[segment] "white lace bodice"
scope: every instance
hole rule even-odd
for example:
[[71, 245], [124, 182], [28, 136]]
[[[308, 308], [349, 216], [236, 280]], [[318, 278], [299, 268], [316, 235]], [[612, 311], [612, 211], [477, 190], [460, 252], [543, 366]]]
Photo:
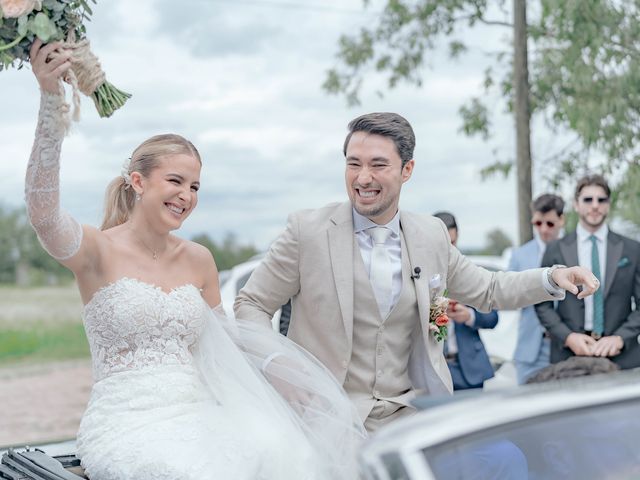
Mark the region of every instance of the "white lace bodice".
[[175, 364], [191, 365], [193, 361], [191, 350], [204, 326], [207, 305], [201, 297], [199, 289], [190, 284], [175, 288], [166, 294], [161, 288], [134, 279], [122, 278], [97, 291], [84, 309], [84, 323], [92, 355], [94, 379], [98, 381], [113, 373], [128, 370], [137, 370], [151, 366]]

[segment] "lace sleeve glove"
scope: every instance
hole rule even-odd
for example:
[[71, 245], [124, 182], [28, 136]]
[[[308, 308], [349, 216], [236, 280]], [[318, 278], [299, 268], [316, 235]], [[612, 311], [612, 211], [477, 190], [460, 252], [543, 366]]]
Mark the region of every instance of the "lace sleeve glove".
[[69, 109], [62, 96], [41, 91], [41, 102], [34, 143], [26, 174], [25, 193], [28, 217], [43, 247], [50, 255], [58, 260], [68, 259], [78, 252], [82, 239], [82, 226], [66, 212], [60, 208], [59, 187], [60, 153], [63, 139], [68, 127], [67, 113]]

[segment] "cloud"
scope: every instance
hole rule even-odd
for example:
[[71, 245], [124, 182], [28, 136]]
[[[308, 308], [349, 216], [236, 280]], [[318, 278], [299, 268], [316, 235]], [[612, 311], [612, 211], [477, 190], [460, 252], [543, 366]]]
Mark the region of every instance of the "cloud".
[[[374, 91], [386, 88], [386, 79], [376, 75], [368, 76], [360, 108], [347, 109], [344, 98], [327, 95], [320, 89], [327, 69], [334, 65], [339, 34], [355, 31], [372, 20], [372, 13], [353, 14], [361, 9], [361, 0], [336, 1], [324, 10], [268, 7], [270, 2], [210, 2], [203, 0], [186, 0], [178, 5], [164, 0], [114, 1], [98, 3], [87, 33], [111, 82], [134, 95], [111, 119], [99, 119], [89, 99], [83, 98], [82, 120], [63, 144], [62, 187], [64, 206], [82, 222], [96, 225], [100, 221], [104, 189], [136, 146], [151, 135], [164, 132], [176, 132], [192, 140], [200, 150], [204, 163], [199, 206], [179, 233], [186, 238], [202, 231], [219, 240], [230, 230], [242, 241], [264, 248], [284, 228], [288, 212], [301, 208], [310, 208], [345, 199], [342, 146], [348, 121], [368, 111], [398, 111], [411, 121], [417, 136], [415, 176], [403, 188], [402, 208], [428, 213], [447, 208], [457, 215], [463, 228], [462, 245], [483, 245], [485, 233], [498, 225], [514, 239], [516, 230], [514, 180], [480, 182], [478, 170], [492, 161], [491, 146], [459, 134], [458, 106], [479, 90], [482, 74], [475, 56], [452, 64], [439, 54], [425, 70], [423, 88], [402, 85], [379, 98]], [[0, 128], [3, 133], [0, 161], [0, 202], [15, 206], [22, 205], [24, 171], [31, 148], [38, 107], [37, 86], [29, 70], [2, 72]], [[493, 113], [499, 136], [493, 145], [512, 145], [512, 121], [498, 110]], [[479, 44], [490, 45], [485, 34]]]
[[240, 10], [222, 5], [217, 2], [192, 2], [190, 6], [168, 0], [156, 0], [155, 5], [159, 21], [153, 33], [166, 36], [186, 47], [193, 56], [204, 58], [222, 56], [259, 56], [265, 45], [276, 37], [282, 32], [282, 28], [264, 21], [257, 17], [248, 15], [242, 15]]

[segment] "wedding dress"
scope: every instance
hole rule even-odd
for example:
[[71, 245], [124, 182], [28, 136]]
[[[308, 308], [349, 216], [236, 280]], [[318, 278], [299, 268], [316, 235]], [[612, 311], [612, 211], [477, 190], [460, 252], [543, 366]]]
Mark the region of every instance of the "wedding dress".
[[[77, 436], [77, 453], [90, 480], [214, 480], [310, 480], [357, 479], [356, 451], [365, 434], [357, 412], [329, 372], [309, 354], [265, 325], [227, 319], [221, 308], [211, 309], [195, 286], [187, 284], [166, 292], [156, 286], [126, 276], [99, 289], [85, 306], [83, 318], [91, 352], [95, 384]], [[44, 247], [57, 259], [75, 255], [82, 241], [82, 227], [58, 206], [58, 171], [65, 110], [64, 97], [43, 93], [36, 137], [27, 172], [26, 193], [29, 217]]]

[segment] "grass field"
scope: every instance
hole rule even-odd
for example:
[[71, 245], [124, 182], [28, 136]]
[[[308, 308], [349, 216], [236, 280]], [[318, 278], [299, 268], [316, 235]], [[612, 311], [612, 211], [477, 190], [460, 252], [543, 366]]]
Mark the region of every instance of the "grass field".
[[82, 324], [82, 304], [75, 285], [63, 286], [65, 287], [21, 288], [10, 286], [0, 286], [0, 366], [18, 362], [39, 363], [55, 360], [89, 357], [89, 350]]

